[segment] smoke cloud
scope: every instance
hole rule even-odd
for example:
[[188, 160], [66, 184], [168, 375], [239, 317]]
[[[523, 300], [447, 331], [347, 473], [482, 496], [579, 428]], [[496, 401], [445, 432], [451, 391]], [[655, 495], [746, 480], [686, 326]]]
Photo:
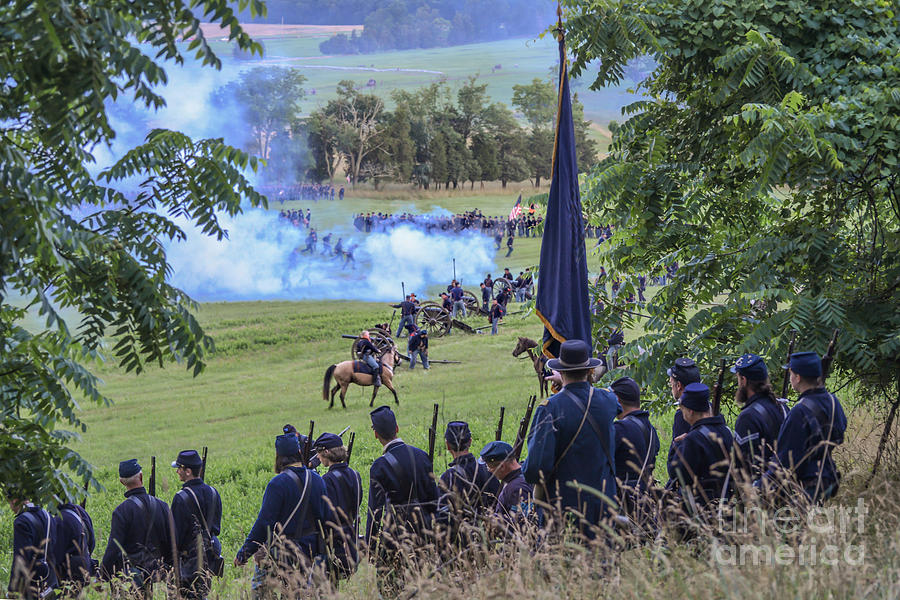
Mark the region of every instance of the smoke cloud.
[[490, 238], [472, 232], [426, 234], [423, 230], [405, 225], [380, 233], [344, 235], [334, 233], [332, 247], [341, 236], [345, 250], [355, 244], [355, 266], [345, 265], [343, 260], [322, 255], [323, 247], [320, 236], [316, 256], [300, 252], [305, 246], [307, 230], [293, 226], [273, 212], [254, 209], [236, 217], [220, 216], [220, 222], [229, 233], [229, 237], [221, 242], [207, 236], [184, 221], [178, 224], [189, 234], [186, 242], [171, 242], [167, 248], [168, 259], [173, 268], [172, 283], [199, 301], [334, 299], [352, 299], [368, 301], [398, 301], [401, 296], [401, 281], [405, 283], [406, 291], [424, 295], [430, 287], [447, 285], [453, 276], [452, 259], [456, 258], [456, 275], [464, 283], [480, 282], [484, 274], [495, 268], [493, 260], [494, 249]]

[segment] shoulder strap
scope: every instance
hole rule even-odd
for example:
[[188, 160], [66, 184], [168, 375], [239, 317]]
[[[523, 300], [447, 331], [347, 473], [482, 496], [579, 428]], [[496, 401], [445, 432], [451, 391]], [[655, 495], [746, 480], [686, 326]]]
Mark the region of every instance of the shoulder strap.
[[131, 496], [130, 499], [140, 506], [145, 513], [149, 513], [149, 517], [146, 530], [143, 544], [145, 548], [148, 546], [150, 534], [152, 529], [157, 507], [155, 502], [151, 501], [150, 503], [150, 507], [139, 499], [138, 496]]
[[184, 487], [182, 491], [186, 491], [190, 493], [198, 510], [205, 531], [209, 540], [211, 540], [212, 536], [206, 520], [202, 509], [200, 505], [197, 497], [193, 490], [188, 487]]
[[559, 465], [568, 452], [571, 448], [581, 431], [588, 416], [594, 390], [593, 386], [591, 386], [588, 399], [587, 407], [584, 406], [576, 396], [567, 390], [563, 389], [563, 390], [571, 399], [575, 401], [577, 407], [583, 411], [583, 416], [575, 433], [563, 451], [557, 459], [553, 468], [554, 474], [557, 470]]
[[644, 480], [647, 466], [653, 443], [654, 432], [650, 424], [639, 417], [635, 416], [629, 420], [637, 423], [637, 424], [646, 437], [646, 450], [639, 477], [640, 480]]
[[[607, 462], [613, 474], [615, 473], [615, 466], [609, 454], [608, 450], [602, 442], [604, 436], [600, 428], [593, 417], [589, 412], [590, 404], [594, 390], [594, 386], [591, 386], [587, 407], [586, 408], [579, 398], [564, 388], [563, 392], [567, 394], [574, 402], [578, 408], [584, 412], [583, 423], [585, 418], [588, 422], [595, 433], [601, 441], [600, 445]], [[578, 428], [580, 432], [581, 427]]]
[[84, 522], [79, 513], [75, 510], [70, 508], [66, 508], [61, 511], [73, 516], [78, 522], [80, 527], [80, 541], [79, 548], [80, 552], [85, 553], [86, 547], [86, 538], [85, 540], [87, 534], [86, 529]]
[[[767, 428], [769, 433], [776, 432], [775, 435], [777, 438], [777, 432], [780, 428], [776, 427], [771, 413], [760, 401], [756, 401], [750, 407], [756, 412]], [[776, 440], [772, 439], [765, 440], [771, 445]]]
[[[47, 554], [50, 538], [50, 515], [42, 508], [41, 512], [46, 518], [45, 538], [42, 541], [43, 550], [41, 560], [41, 562], [46, 563], [47, 561]], [[32, 512], [27, 510], [22, 513], [23, 517], [30, 522], [35, 529], [40, 530], [43, 526], [38, 517]]]
[[299, 516], [297, 525], [295, 527], [293, 539], [297, 539], [302, 533], [303, 525], [305, 522], [308, 505], [304, 501], [308, 489], [309, 477], [309, 469], [304, 470], [305, 476], [302, 485], [299, 477], [292, 469], [288, 468], [284, 472], [288, 474], [295, 483], [301, 492], [300, 499], [283, 525], [284, 528], [289, 523], [298, 509], [302, 504], [303, 508]]
[[[829, 398], [832, 404], [832, 415], [830, 419], [820, 404], [806, 397], [801, 400], [800, 404], [807, 408], [811, 413], [818, 426], [818, 432], [823, 442], [830, 443], [834, 422], [834, 408], [836, 404], [836, 399], [834, 394], [829, 393]], [[828, 435], [825, 434], [826, 428], [825, 423], [828, 423]]]

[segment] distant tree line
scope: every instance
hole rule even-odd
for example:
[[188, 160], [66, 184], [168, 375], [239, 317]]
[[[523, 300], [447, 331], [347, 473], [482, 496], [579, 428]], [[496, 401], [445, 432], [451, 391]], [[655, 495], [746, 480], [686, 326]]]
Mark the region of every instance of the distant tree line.
[[[485, 86], [472, 77], [454, 93], [446, 83], [434, 83], [415, 92], [395, 91], [392, 96], [395, 106], [393, 112], [385, 110], [383, 100], [373, 94], [365, 93], [346, 80], [338, 85], [338, 96], [307, 118], [308, 143], [315, 165], [310, 178], [321, 181], [332, 178], [340, 167], [354, 182], [371, 180], [376, 186], [383, 181], [409, 182], [423, 188], [456, 188], [468, 182], [473, 187], [476, 182], [501, 181], [504, 187], [511, 181], [531, 180], [537, 186], [550, 175], [557, 88], [552, 82], [535, 79], [531, 84], [514, 86], [513, 104], [524, 116], [528, 126], [523, 126], [506, 104], [489, 102]], [[575, 99], [576, 131], [581, 164], [594, 165], [597, 147], [587, 136], [589, 122], [584, 119], [582, 105]]]
[[[245, 71], [238, 80], [216, 91], [212, 99], [217, 107], [235, 109], [246, 124], [242, 148], [267, 160], [263, 175], [266, 184], [291, 184], [300, 181], [333, 181], [339, 172], [348, 175], [352, 183], [367, 181], [378, 185], [385, 181], [409, 183], [425, 189], [450, 188], [489, 181], [514, 182], [530, 179], [536, 187], [550, 176], [557, 94], [555, 82], [535, 78], [531, 83], [513, 86], [513, 104], [525, 124], [504, 103], [490, 102], [485, 85], [472, 76], [455, 93], [445, 82], [435, 83], [414, 92], [396, 90], [392, 96], [394, 111], [386, 110], [384, 99], [359, 88], [350, 80], [338, 83], [337, 96], [305, 118], [299, 116], [304, 79], [295, 68], [261, 67]], [[584, 119], [583, 107], [576, 96], [573, 101], [579, 162], [585, 170], [596, 162], [596, 145], [588, 136], [589, 122]]]
[[321, 50], [328, 54], [365, 53], [391, 49], [422, 48], [462, 44], [525, 35], [535, 35], [548, 25], [549, 4], [528, 0], [267, 0], [267, 16], [252, 18], [248, 15], [242, 15], [242, 21], [269, 23], [331, 25], [364, 25], [364, 32], [359, 36], [341, 34], [322, 43]]

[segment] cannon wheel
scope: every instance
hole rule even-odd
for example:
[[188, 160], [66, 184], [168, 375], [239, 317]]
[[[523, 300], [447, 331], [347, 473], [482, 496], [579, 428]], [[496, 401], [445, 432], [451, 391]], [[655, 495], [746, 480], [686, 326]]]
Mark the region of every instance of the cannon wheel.
[[450, 313], [439, 304], [434, 302], [428, 302], [421, 305], [417, 313], [416, 320], [417, 327], [420, 329], [427, 329], [432, 337], [441, 337], [449, 332], [451, 324]]
[[474, 293], [469, 291], [465, 291], [462, 299], [466, 308], [468, 315], [478, 315], [481, 311], [481, 303]]
[[[380, 352], [388, 351], [394, 344], [394, 342], [390, 335], [380, 328], [374, 328], [369, 330], [370, 336], [372, 342]], [[357, 349], [357, 343], [360, 339], [359, 337], [352, 343], [351, 350], [351, 358], [354, 360], [362, 360], [362, 356]]]
[[502, 278], [495, 279], [492, 287], [493, 297], [496, 297], [501, 291], [505, 290], [508, 292], [512, 292], [512, 284], [508, 279], [500, 277]]

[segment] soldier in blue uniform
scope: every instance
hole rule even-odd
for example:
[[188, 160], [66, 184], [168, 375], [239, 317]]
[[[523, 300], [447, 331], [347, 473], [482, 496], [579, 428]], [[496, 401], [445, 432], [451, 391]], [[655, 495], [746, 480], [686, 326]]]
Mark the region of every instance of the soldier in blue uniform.
[[380, 354], [378, 349], [371, 340], [370, 334], [368, 330], [363, 330], [357, 342], [357, 350], [361, 353], [363, 361], [372, 369], [374, 380], [374, 386], [378, 387], [382, 385], [381, 376], [381, 366], [378, 360]]
[[832, 457], [832, 448], [843, 443], [847, 420], [841, 404], [834, 394], [827, 391], [821, 379], [823, 374], [821, 360], [815, 352], [801, 352], [790, 355], [790, 385], [799, 395], [799, 400], [790, 411], [781, 427], [777, 442], [777, 465], [772, 465], [763, 477], [766, 482], [773, 482], [780, 468], [788, 471], [791, 478], [797, 481], [813, 503], [820, 503], [834, 495], [839, 485], [840, 475]]
[[752, 354], [742, 355], [731, 370], [736, 376], [738, 386], [735, 396], [736, 404], [743, 407], [735, 423], [736, 465], [740, 468], [735, 471], [743, 481], [751, 482], [758, 479], [765, 470], [774, 454], [774, 447], [782, 424], [787, 413], [786, 407], [777, 401], [770, 382], [768, 370], [762, 357]]
[[126, 489], [124, 501], [113, 511], [108, 542], [100, 567], [102, 577], [109, 578], [118, 573], [123, 572], [130, 576], [136, 591], [148, 599], [152, 594], [152, 584], [161, 578], [165, 569], [170, 568], [176, 563], [172, 552], [173, 542], [171, 526], [172, 516], [168, 505], [163, 501], [149, 495], [143, 485], [142, 469], [136, 459], [130, 459], [119, 463], [119, 481]]
[[[678, 403], [686, 386], [692, 383], [699, 383], [701, 379], [699, 368], [691, 358], [678, 358], [667, 371], [671, 393], [674, 400]], [[668, 454], [667, 465], [675, 459], [675, 450], [680, 440], [689, 430], [690, 426], [685, 420], [679, 405], [674, 414], [671, 443]]]
[[15, 516], [13, 523], [12, 550], [13, 561], [10, 570], [8, 589], [11, 598], [23, 598], [27, 600], [52, 598], [54, 592], [59, 586], [53, 563], [54, 545], [58, 532], [58, 523], [46, 510], [21, 498], [19, 492], [14, 488], [7, 488], [6, 494], [9, 506]]
[[675, 457], [668, 463], [669, 481], [666, 488], [677, 493], [687, 509], [691, 514], [717, 500], [728, 495], [733, 434], [726, 424], [723, 415], [712, 415], [709, 399], [709, 388], [703, 383], [691, 383], [685, 387], [680, 399], [682, 414], [691, 428], [675, 450]]
[[374, 435], [383, 447], [383, 454], [374, 461], [370, 469], [370, 483], [366, 539], [370, 547], [378, 547], [383, 550], [391, 546], [390, 540], [386, 539], [384, 532], [394, 538], [396, 534], [389, 530], [382, 532], [382, 522], [390, 512], [391, 526], [420, 535], [430, 527], [437, 506], [438, 489], [434, 479], [432, 465], [426, 452], [407, 444], [398, 436], [399, 430], [394, 412], [387, 406], [381, 406], [370, 413]]
[[440, 489], [442, 494], [439, 500], [439, 508], [441, 519], [448, 522], [453, 520], [453, 515], [464, 518], [484, 514], [492, 509], [496, 502], [500, 487], [500, 481], [493, 476], [484, 465], [479, 463], [469, 449], [471, 444], [472, 438], [468, 423], [463, 421], [452, 421], [447, 424], [444, 437], [446, 448], [453, 458], [447, 469], [440, 477]]
[[333, 580], [349, 577], [356, 569], [358, 562], [359, 513], [363, 494], [360, 474], [348, 466], [348, 451], [340, 437], [332, 433], [323, 433], [312, 444], [322, 465], [328, 469], [323, 478], [325, 484], [327, 500], [333, 517], [325, 531], [326, 545], [330, 554], [330, 570]]
[[411, 331], [414, 327], [414, 322], [415, 314], [418, 308], [416, 304], [413, 301], [413, 295], [407, 295], [404, 301], [396, 305], [391, 305], [392, 308], [399, 308], [401, 311], [401, 318], [397, 328], [396, 337], [398, 337], [402, 334], [404, 327], [408, 327]]
[[[267, 550], [269, 556], [263, 559], [263, 566], [257, 565], [251, 585], [254, 597], [263, 598], [271, 588], [280, 587], [284, 593], [296, 592], [296, 581], [286, 576], [300, 569], [305, 575], [313, 563], [323, 559], [325, 550], [321, 533], [332, 518], [325, 499], [326, 494], [325, 485], [321, 477], [303, 464], [298, 437], [293, 434], [281, 434], [275, 440], [277, 474], [267, 485], [256, 520], [234, 560], [235, 566], [243, 565], [261, 550]], [[269, 567], [274, 567], [274, 573], [269, 574]]]
[[490, 473], [502, 483], [493, 510], [494, 514], [508, 526], [524, 526], [531, 514], [533, 488], [526, 481], [520, 465], [514, 456], [513, 447], [508, 443], [501, 441], [491, 441], [481, 450], [480, 455]]
[[634, 380], [628, 377], [622, 377], [611, 384], [610, 388], [616, 396], [622, 408], [614, 425], [615, 433], [615, 467], [620, 501], [626, 513], [637, 521], [642, 520], [647, 508], [646, 494], [653, 481], [653, 472], [660, 444], [656, 428], [650, 423], [648, 411], [641, 409], [640, 388]]
[[179, 585], [181, 597], [189, 599], [204, 598], [209, 591], [211, 578], [211, 569], [217, 567], [221, 559], [221, 545], [218, 538], [221, 527], [222, 505], [218, 491], [204, 482], [200, 477], [202, 460], [197, 450], [186, 450], [179, 453], [172, 464], [183, 487], [174, 495], [171, 506], [175, 530], [175, 542], [179, 557]]
[[55, 542], [57, 558], [57, 573], [61, 586], [70, 586], [75, 595], [85, 585], [89, 583], [92, 575], [96, 574], [97, 562], [91, 556], [95, 548], [95, 533], [92, 519], [84, 508], [76, 504], [66, 503], [58, 505], [59, 517], [59, 531]]
[[595, 526], [608, 515], [607, 504], [593, 493], [577, 489], [576, 484], [592, 488], [613, 500], [616, 496], [613, 437], [613, 421], [619, 409], [616, 397], [608, 390], [595, 388], [588, 382], [593, 370], [602, 361], [591, 357], [591, 348], [582, 340], [570, 340], [561, 344], [559, 358], [549, 360], [546, 367], [560, 373], [563, 385], [562, 390], [541, 403], [535, 410], [528, 441], [528, 456], [523, 470], [526, 481], [535, 485], [535, 499], [557, 507], [565, 514], [578, 515], [580, 530], [589, 538], [595, 537]]

